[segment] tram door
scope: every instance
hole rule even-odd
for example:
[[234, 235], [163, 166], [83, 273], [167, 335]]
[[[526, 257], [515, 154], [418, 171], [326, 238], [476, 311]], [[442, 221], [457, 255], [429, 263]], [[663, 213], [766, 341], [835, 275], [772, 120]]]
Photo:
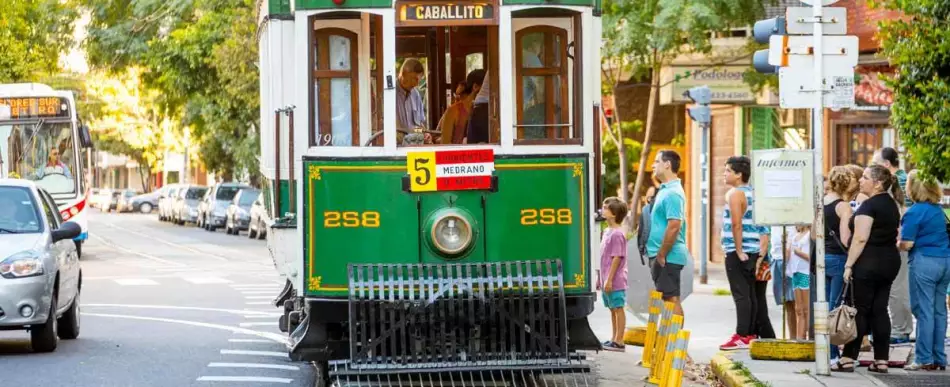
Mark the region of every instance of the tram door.
[[[490, 75], [488, 81], [494, 84], [497, 78], [497, 27], [492, 6], [478, 2], [481, 11], [476, 15], [466, 1], [446, 2], [396, 2], [400, 14], [396, 29], [396, 74], [408, 58], [414, 58], [423, 63], [425, 75], [417, 87], [425, 107], [425, 127], [429, 130], [437, 130], [439, 122], [446, 110], [459, 99], [460, 84], [465, 81], [468, 73], [480, 69], [489, 71]], [[490, 121], [493, 129], [497, 126], [497, 96], [491, 95]], [[497, 135], [493, 135], [490, 142], [498, 142]]]

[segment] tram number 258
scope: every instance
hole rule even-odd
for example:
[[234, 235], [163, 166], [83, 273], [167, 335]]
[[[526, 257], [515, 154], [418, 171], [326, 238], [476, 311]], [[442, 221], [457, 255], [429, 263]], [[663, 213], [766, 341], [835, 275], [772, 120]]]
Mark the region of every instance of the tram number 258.
[[521, 209], [520, 213], [521, 217], [520, 221], [522, 225], [552, 225], [556, 224], [563, 225], [569, 225], [573, 222], [571, 209], [567, 208], [554, 209], [552, 208], [543, 208], [539, 209]]
[[353, 211], [324, 211], [324, 228], [331, 228], [343, 227], [350, 228], [362, 227], [367, 228], [378, 228], [380, 224], [380, 214], [376, 211], [367, 211], [363, 212]]

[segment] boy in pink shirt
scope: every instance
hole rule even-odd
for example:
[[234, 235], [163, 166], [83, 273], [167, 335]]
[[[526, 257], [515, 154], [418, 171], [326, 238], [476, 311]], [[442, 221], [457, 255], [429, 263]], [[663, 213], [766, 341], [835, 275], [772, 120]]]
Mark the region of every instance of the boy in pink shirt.
[[627, 240], [620, 223], [627, 215], [627, 206], [623, 201], [616, 197], [605, 198], [602, 208], [602, 215], [608, 223], [608, 228], [604, 231], [601, 244], [601, 260], [597, 286], [602, 292], [603, 304], [610, 310], [613, 332], [611, 340], [604, 342], [603, 346], [605, 350], [622, 352], [626, 350], [622, 340], [625, 327], [625, 315], [624, 308], [627, 283], [627, 261], [626, 257], [627, 245]]

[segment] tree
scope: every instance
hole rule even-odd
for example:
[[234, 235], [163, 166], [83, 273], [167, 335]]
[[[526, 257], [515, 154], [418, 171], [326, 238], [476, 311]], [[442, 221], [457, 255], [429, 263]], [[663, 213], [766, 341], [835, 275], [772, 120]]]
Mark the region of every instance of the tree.
[[157, 93], [142, 86], [140, 77], [141, 69], [129, 67], [124, 73], [110, 76], [99, 73], [89, 75], [87, 83], [89, 90], [102, 104], [99, 115], [93, 118], [89, 123], [91, 133], [98, 149], [117, 155], [124, 155], [136, 161], [139, 165], [139, 172], [145, 193], [152, 191], [148, 177], [150, 173], [159, 171], [165, 148], [165, 128], [169, 125], [161, 116], [156, 108]]
[[132, 65], [143, 67], [142, 80], [145, 87], [158, 91], [156, 102], [160, 115], [176, 123], [177, 131], [189, 126], [200, 150], [201, 161], [207, 168], [228, 179], [241, 169], [258, 173], [259, 138], [256, 129], [259, 125], [259, 103], [257, 62], [256, 22], [254, 15], [255, 0], [81, 0], [94, 11], [86, 49], [93, 65], [116, 73]]
[[[709, 54], [712, 50], [709, 32], [725, 30], [730, 27], [749, 25], [764, 12], [762, 0], [604, 0], [603, 29], [604, 45], [602, 51], [604, 81], [610, 94], [615, 95], [617, 87], [626, 80], [623, 75], [629, 74], [638, 79], [649, 78], [650, 88], [644, 139], [640, 155], [639, 169], [634, 187], [632, 208], [638, 207], [654, 124], [660, 89], [660, 70], [682, 54]], [[608, 129], [608, 137], [615, 139], [622, 138], [621, 125]], [[616, 121], [620, 122], [623, 116], [620, 108], [615, 110]], [[625, 198], [627, 194], [625, 185], [620, 188]], [[625, 166], [621, 166], [621, 176], [625, 175]], [[632, 219], [632, 226], [636, 227], [637, 219]]]
[[895, 92], [891, 115], [891, 122], [897, 130], [910, 158], [924, 177], [944, 182], [950, 182], [950, 144], [946, 139], [950, 133], [950, 102], [947, 98], [950, 93], [950, 3], [943, 0], [918, 0], [914, 1], [885, 0], [871, 2], [872, 7], [900, 11], [907, 17], [883, 22], [878, 36], [881, 40], [881, 52], [896, 69], [894, 76], [887, 79], [886, 83]]
[[76, 4], [70, 0], [8, 0], [2, 5], [0, 13], [0, 83], [33, 82], [45, 75], [58, 73], [60, 55], [68, 51], [74, 43], [72, 26], [77, 18]]

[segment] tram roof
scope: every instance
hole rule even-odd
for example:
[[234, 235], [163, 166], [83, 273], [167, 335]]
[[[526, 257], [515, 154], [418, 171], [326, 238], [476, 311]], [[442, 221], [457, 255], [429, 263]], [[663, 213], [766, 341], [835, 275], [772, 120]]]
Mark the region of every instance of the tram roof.
[[294, 11], [313, 10], [344, 10], [367, 9], [394, 8], [399, 5], [408, 4], [464, 4], [468, 3], [477, 4], [487, 4], [502, 6], [570, 6], [593, 7], [595, 13], [600, 12], [602, 5], [602, 0], [490, 0], [486, 1], [466, 0], [416, 0], [412, 1], [402, 0], [258, 0], [257, 7], [259, 19], [292, 15]]

